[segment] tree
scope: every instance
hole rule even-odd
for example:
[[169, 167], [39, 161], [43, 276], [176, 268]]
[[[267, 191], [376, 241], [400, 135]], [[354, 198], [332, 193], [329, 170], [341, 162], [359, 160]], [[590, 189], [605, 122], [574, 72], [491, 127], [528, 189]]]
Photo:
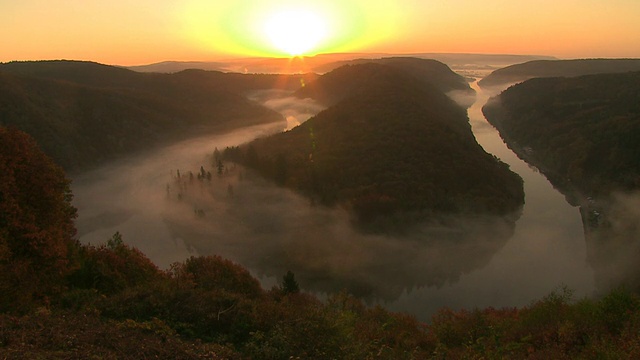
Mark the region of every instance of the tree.
[[157, 267], [139, 249], [126, 245], [120, 232], [116, 232], [105, 244], [98, 246], [84, 245], [79, 248], [79, 267], [68, 276], [69, 286], [84, 289], [94, 289], [103, 294], [114, 294], [127, 288], [148, 283], [154, 280], [161, 278], [162, 274]]
[[295, 279], [294, 273], [289, 270], [283, 277], [282, 285], [281, 285], [283, 293], [288, 294], [299, 293], [300, 290], [297, 282]]
[[70, 181], [66, 178], [63, 170], [41, 151], [35, 141], [27, 134], [14, 128], [0, 128], [0, 310], [10, 309], [14, 306], [25, 306], [31, 303], [33, 299], [43, 298], [61, 287], [64, 276], [72, 267], [70, 263], [70, 250], [77, 246], [77, 242], [74, 238], [76, 231], [73, 221], [76, 216], [76, 210], [71, 204], [72, 196], [69, 185]]
[[281, 153], [277, 155], [275, 162], [275, 171], [274, 178], [275, 176], [275, 181], [278, 185], [282, 186], [286, 184], [288, 173], [288, 167], [286, 157]]
[[219, 175], [223, 175], [224, 165], [220, 159], [217, 163], [216, 168], [217, 166], [217, 174]]

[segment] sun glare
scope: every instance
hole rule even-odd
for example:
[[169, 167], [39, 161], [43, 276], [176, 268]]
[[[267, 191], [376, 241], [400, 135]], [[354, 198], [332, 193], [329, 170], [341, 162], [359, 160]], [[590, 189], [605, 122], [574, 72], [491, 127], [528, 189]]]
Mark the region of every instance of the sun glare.
[[273, 14], [268, 18], [265, 24], [264, 29], [266, 35], [275, 47], [291, 56], [296, 56], [305, 55], [317, 48], [320, 43], [327, 37], [327, 26], [325, 21], [317, 14], [308, 10], [298, 9], [281, 10]]
[[197, 47], [227, 54], [263, 57], [302, 56], [311, 56], [323, 53], [351, 52], [360, 49], [366, 49], [391, 37], [399, 27], [395, 21], [398, 16], [397, 6], [392, 2], [372, 2], [364, 0], [284, 0], [238, 0], [228, 1], [190, 0], [190, 6], [187, 7], [182, 16], [186, 29], [186, 35]]

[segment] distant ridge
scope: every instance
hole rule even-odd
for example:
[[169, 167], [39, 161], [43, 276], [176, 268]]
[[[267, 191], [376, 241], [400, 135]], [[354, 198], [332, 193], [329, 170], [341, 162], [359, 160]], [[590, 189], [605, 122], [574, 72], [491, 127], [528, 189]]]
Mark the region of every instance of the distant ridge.
[[195, 69], [213, 71], [223, 71], [226, 64], [219, 62], [186, 61], [164, 61], [161, 62], [145, 65], [130, 66], [124, 67], [130, 70], [141, 72], [170, 73], [174, 73], [190, 69]]
[[345, 62], [357, 59], [369, 59], [395, 57], [408, 57], [437, 60], [451, 67], [465, 66], [471, 64], [495, 68], [535, 60], [551, 60], [556, 58], [550, 56], [534, 55], [486, 54], [458, 53], [414, 53], [408, 54], [386, 53], [330, 53], [292, 58], [242, 58], [210, 61], [166, 61], [146, 65], [128, 66], [128, 69], [140, 72], [150, 72], [173, 73], [189, 69], [214, 70], [244, 73], [303, 73], [307, 72], [326, 73], [345, 64]]
[[481, 87], [501, 86], [527, 80], [531, 78], [542, 77], [571, 77], [594, 74], [605, 73], [620, 73], [632, 71], [640, 71], [640, 59], [577, 59], [573, 60], [538, 60], [510, 66], [497, 70], [478, 82]]
[[373, 60], [381, 58], [413, 58], [433, 60], [443, 63], [452, 68], [465, 67], [469, 66], [478, 67], [488, 67], [490, 68], [501, 67], [533, 60], [551, 60], [555, 57], [534, 55], [511, 55], [489, 54], [469, 54], [447, 53], [416, 53], [414, 54], [377, 56], [371, 56], [358, 58], [330, 63], [315, 68], [314, 70], [321, 73], [327, 72], [346, 64], [368, 60]]

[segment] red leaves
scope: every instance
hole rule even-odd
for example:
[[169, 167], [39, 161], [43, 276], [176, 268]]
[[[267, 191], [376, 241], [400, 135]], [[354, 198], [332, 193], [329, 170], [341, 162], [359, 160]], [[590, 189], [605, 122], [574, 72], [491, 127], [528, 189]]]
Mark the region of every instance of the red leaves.
[[[70, 203], [71, 197], [69, 182], [66, 178], [62, 169], [40, 150], [34, 140], [28, 134], [13, 128], [0, 128], [0, 247], [7, 258], [0, 265], [0, 271], [9, 272], [5, 281], [12, 277], [26, 280], [23, 290], [28, 293], [37, 290], [43, 294], [57, 285], [61, 279], [60, 275], [67, 271], [69, 245], [74, 242], [75, 228], [73, 222], [77, 212]], [[25, 269], [19, 270], [12, 265], [19, 262], [29, 265]], [[0, 302], [0, 307], [6, 302], [16, 301], [4, 297]], [[17, 273], [26, 270], [28, 274]]]

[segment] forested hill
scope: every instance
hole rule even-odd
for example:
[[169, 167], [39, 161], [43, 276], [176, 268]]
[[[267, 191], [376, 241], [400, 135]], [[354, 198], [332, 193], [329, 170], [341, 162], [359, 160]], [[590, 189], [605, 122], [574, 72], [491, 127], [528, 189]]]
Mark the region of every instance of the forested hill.
[[190, 69], [171, 74], [153, 73], [141, 73], [123, 68], [85, 61], [56, 60], [52, 61], [35, 61], [0, 63], [0, 71], [24, 76], [60, 80], [92, 87], [125, 89], [165, 94], [169, 96], [182, 98], [190, 97], [197, 91], [204, 91], [221, 90], [244, 94], [250, 91], [275, 88], [279, 89], [296, 90], [300, 85], [301, 81], [311, 82], [318, 76], [314, 74], [283, 75], [279, 74], [246, 74]]
[[[353, 75], [361, 78], [365, 86], [346, 90], [341, 101], [290, 131], [255, 141], [239, 149], [229, 149], [231, 155], [279, 183], [300, 191], [326, 204], [339, 204], [351, 210], [361, 224], [372, 224], [377, 222], [409, 218], [412, 213], [424, 219], [425, 214], [444, 213], [449, 214], [472, 213], [506, 214], [517, 210], [523, 203], [522, 180], [508, 169], [506, 165], [484, 151], [472, 134], [465, 111], [440, 91], [383, 65], [369, 64], [347, 67], [334, 71], [363, 72]], [[319, 81], [326, 77], [331, 78], [336, 74], [326, 74]]]
[[380, 77], [396, 77], [398, 73], [414, 79], [428, 87], [433, 87], [445, 93], [453, 91], [460, 91], [471, 94], [475, 94], [464, 78], [454, 72], [446, 65], [435, 60], [395, 57], [397, 58], [367, 59], [351, 60], [344, 65], [322, 76], [316, 81], [308, 84], [296, 93], [301, 97], [311, 97], [327, 104], [333, 104], [340, 100], [347, 95], [368, 87], [377, 85], [372, 81]]
[[584, 226], [588, 260], [594, 271], [596, 285], [600, 291], [607, 291], [613, 286], [624, 284], [632, 289], [640, 289], [640, 268], [637, 260], [640, 255], [640, 229], [638, 225], [638, 191], [640, 187], [640, 89], [640, 71], [622, 74], [602, 74], [571, 78], [550, 78], [532, 79], [510, 88], [489, 102], [483, 110], [488, 120], [497, 127], [505, 141], [520, 157], [541, 170], [556, 188], [560, 189], [574, 206], [579, 206]]
[[[272, 86], [280, 78], [242, 78], [234, 83], [226, 80], [225, 75], [201, 73], [161, 74], [141, 74], [128, 70], [96, 63], [67, 61], [44, 61], [0, 64], [0, 126], [12, 125], [32, 135], [44, 150], [68, 171], [81, 170], [123, 155], [171, 140], [177, 140], [196, 133], [226, 130], [237, 127], [283, 120], [281, 115], [248, 100], [245, 96], [235, 93]], [[280, 83], [294, 82], [299, 86], [300, 78], [293, 78]]]
[[500, 130], [501, 134], [515, 150], [540, 167], [557, 185], [569, 183], [587, 195], [605, 194], [615, 190], [630, 190], [640, 187], [640, 87], [640, 72], [621, 74], [604, 74], [570, 78], [555, 78], [533, 79], [510, 88], [485, 106], [483, 110], [489, 121]]
[[531, 78], [542, 77], [573, 77], [592, 74], [607, 73], [621, 73], [633, 71], [640, 71], [640, 59], [578, 59], [576, 60], [538, 60], [510, 66], [497, 70], [478, 82], [481, 87], [501, 86], [524, 81]]

